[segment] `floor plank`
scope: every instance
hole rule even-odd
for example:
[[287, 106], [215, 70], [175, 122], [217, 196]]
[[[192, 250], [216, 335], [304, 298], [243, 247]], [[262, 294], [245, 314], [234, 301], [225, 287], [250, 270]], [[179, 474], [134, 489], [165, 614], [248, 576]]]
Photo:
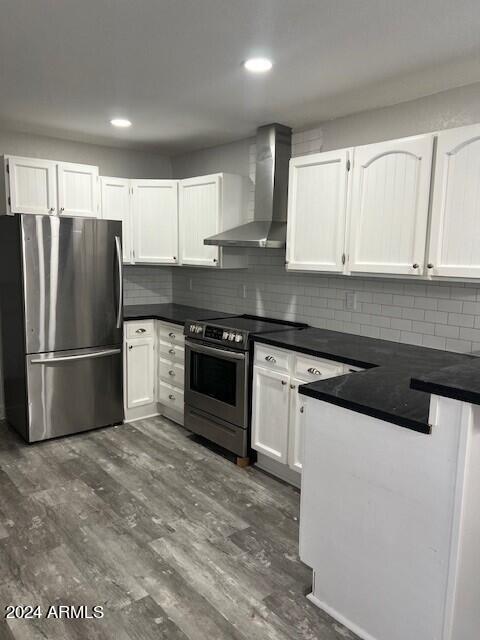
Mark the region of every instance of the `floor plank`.
[[253, 468], [241, 469], [190, 438], [189, 432], [162, 418], [154, 418], [34, 445], [26, 445], [4, 422], [0, 428], [0, 605], [39, 604], [45, 612], [51, 604], [103, 605], [106, 616], [100, 620], [0, 620], [1, 640], [84, 640], [212, 640], [354, 640], [353, 635], [311, 604], [304, 596], [310, 585], [311, 571], [298, 560], [299, 491]]

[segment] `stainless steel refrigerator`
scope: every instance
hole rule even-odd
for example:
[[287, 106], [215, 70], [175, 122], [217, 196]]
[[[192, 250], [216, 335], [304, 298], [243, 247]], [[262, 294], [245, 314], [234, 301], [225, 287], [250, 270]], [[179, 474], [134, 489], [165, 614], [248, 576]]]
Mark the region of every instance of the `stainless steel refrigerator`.
[[123, 344], [121, 222], [115, 221], [24, 214], [0, 217], [0, 290], [6, 420], [29, 442], [75, 433], [102, 426], [117, 424], [123, 422]]

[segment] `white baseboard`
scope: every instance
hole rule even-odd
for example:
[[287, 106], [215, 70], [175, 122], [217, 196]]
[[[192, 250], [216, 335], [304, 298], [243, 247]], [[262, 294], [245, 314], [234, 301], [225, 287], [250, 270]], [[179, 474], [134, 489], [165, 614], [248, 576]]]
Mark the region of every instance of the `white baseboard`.
[[298, 472], [293, 470], [287, 465], [279, 462], [257, 451], [257, 459], [255, 466], [261, 469], [296, 487], [300, 489], [301, 487], [301, 474]]
[[332, 607], [321, 601], [312, 592], [305, 597], [314, 604], [356, 635], [363, 640], [378, 640], [376, 638], [345, 617]]

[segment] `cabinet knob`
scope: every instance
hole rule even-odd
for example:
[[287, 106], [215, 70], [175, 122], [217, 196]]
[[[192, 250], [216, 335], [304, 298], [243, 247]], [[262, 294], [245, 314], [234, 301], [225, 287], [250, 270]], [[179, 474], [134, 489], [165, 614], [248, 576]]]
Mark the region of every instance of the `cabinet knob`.
[[169, 394], [169, 399], [171, 400], [175, 400], [175, 396], [173, 394]]
[[175, 354], [175, 349], [171, 348], [173, 349], [169, 349], [169, 353], [171, 354]]
[[214, 258], [213, 261], [215, 263], [219, 262], [218, 261], [218, 260]]
[[55, 210], [54, 206], [53, 208], [52, 206], [49, 210], [50, 213], [53, 213]]
[[415, 263], [412, 265], [413, 269], [417, 269], [419, 268], [419, 264], [417, 263]]
[[176, 336], [173, 332], [171, 332], [167, 335], [170, 335], [168, 336], [174, 339]]
[[173, 370], [169, 370], [169, 372], [168, 372], [170, 376], [174, 377], [175, 376], [175, 372]]
[[269, 355], [265, 357], [265, 360], [272, 363], [276, 363], [276, 359], [273, 356]]
[[291, 384], [290, 386], [290, 390], [291, 388], [292, 390], [296, 388], [295, 385]]
[[133, 346], [131, 345], [127, 348], [130, 350], [132, 350]]
[[300, 413], [302, 413], [303, 415], [304, 411], [304, 406], [301, 406], [300, 409]]
[[434, 267], [435, 266], [431, 263], [428, 263], [427, 266], [428, 269], [433, 269]]
[[64, 206], [63, 208], [62, 206], [60, 209], [61, 212], [64, 212], [65, 210]]
[[315, 375], [321, 375], [321, 371], [313, 367], [311, 367], [307, 370], [310, 374]]
[[281, 381], [282, 386], [288, 385], [286, 384], [288, 383], [284, 380]]
[[146, 329], [142, 328], [140, 328], [136, 330], [136, 333], [141, 334], [142, 334], [146, 332]]
[[173, 260], [177, 260], [177, 257], [175, 256], [173, 256]]

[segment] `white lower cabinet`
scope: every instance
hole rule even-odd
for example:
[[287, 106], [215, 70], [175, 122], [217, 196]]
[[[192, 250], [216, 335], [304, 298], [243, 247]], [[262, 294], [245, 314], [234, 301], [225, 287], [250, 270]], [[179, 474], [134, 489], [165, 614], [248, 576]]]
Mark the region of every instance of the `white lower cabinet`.
[[282, 464], [287, 465], [294, 471], [301, 472], [303, 457], [304, 406], [303, 396], [299, 394], [299, 387], [303, 384], [344, 374], [349, 369], [341, 363], [312, 357], [284, 349], [272, 348], [264, 344], [257, 344], [255, 349], [253, 381], [252, 416], [252, 449]]
[[252, 439], [252, 448], [283, 463], [287, 463], [288, 433], [289, 391], [288, 383], [289, 379], [288, 375], [260, 367], [254, 367], [253, 390]]
[[144, 337], [139, 333], [140, 337], [126, 338], [125, 348], [125, 404], [127, 410], [147, 405], [151, 405], [154, 401], [154, 372], [155, 368], [154, 357], [154, 337]]
[[125, 322], [124, 399], [127, 420], [139, 419], [158, 414], [164, 415], [183, 425], [184, 403], [184, 340], [182, 327], [152, 319], [143, 321], [134, 320]]

